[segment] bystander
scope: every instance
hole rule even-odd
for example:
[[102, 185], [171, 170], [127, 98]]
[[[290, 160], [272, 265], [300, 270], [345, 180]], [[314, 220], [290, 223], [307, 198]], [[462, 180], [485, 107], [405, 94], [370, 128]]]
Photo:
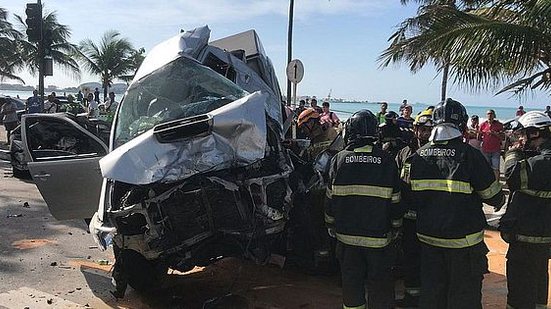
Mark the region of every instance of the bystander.
[[500, 170], [500, 164], [501, 144], [503, 132], [503, 125], [496, 118], [495, 111], [491, 109], [487, 111], [487, 120], [483, 122], [480, 126], [480, 130], [482, 138], [482, 151], [484, 155], [494, 171], [495, 176], [497, 181], [499, 180]]

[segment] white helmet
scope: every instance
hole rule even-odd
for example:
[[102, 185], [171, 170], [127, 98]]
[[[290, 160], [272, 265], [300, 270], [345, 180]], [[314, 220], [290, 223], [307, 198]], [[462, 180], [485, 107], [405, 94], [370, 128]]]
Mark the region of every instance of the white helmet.
[[517, 129], [525, 129], [529, 128], [542, 129], [546, 127], [551, 127], [551, 119], [548, 115], [543, 112], [539, 111], [529, 111], [518, 119], [519, 125]]

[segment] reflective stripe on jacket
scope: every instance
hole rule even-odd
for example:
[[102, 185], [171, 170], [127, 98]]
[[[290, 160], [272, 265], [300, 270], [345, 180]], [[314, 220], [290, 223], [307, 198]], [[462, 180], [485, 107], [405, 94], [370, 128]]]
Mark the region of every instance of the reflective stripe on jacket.
[[551, 198], [551, 179], [549, 176], [551, 172], [551, 141], [547, 141], [540, 146], [541, 153], [529, 153], [518, 150], [507, 151], [505, 164], [506, 170], [506, 181], [511, 192], [510, 199], [506, 212], [502, 217], [500, 221], [500, 230], [504, 233], [508, 234], [512, 239], [523, 242], [539, 244], [544, 243], [551, 243]]
[[407, 159], [402, 169], [402, 180], [409, 185], [409, 190], [404, 190], [404, 200], [414, 204], [411, 208], [416, 210], [417, 230], [419, 240], [433, 246], [447, 248], [463, 248], [475, 245], [483, 241], [483, 230], [486, 225], [486, 220], [482, 208], [483, 201], [493, 206], [499, 207], [504, 203], [504, 197], [501, 186], [496, 180], [492, 170], [480, 151], [462, 142], [460, 137], [443, 143], [429, 143], [419, 149]]
[[381, 248], [387, 246], [391, 241], [391, 234], [392, 228], [401, 227], [403, 213], [400, 206], [399, 176], [396, 164], [392, 157], [377, 146], [366, 145], [361, 147], [350, 146], [335, 155], [331, 162], [327, 192], [325, 220], [328, 225], [334, 225], [337, 239], [341, 242], [349, 245], [373, 248]]

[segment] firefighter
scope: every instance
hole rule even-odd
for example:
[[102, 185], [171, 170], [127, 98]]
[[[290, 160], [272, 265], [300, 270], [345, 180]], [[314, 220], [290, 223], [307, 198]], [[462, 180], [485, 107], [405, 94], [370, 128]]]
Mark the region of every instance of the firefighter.
[[366, 308], [365, 291], [365, 283], [367, 279], [369, 308], [393, 308], [394, 298], [394, 287], [390, 270], [392, 261], [389, 248], [401, 223], [402, 212], [399, 207], [400, 196], [398, 172], [394, 158], [377, 146], [377, 119], [369, 110], [361, 110], [352, 115], [345, 125], [344, 138], [346, 145], [345, 149], [336, 154], [331, 161], [327, 194], [325, 215], [329, 233], [337, 239], [337, 256], [341, 266], [343, 297], [343, 308]]
[[[551, 239], [551, 184], [549, 176], [551, 172], [551, 120], [544, 112], [532, 111], [525, 114], [518, 119], [519, 127], [517, 131], [520, 135], [520, 141], [505, 155], [506, 181], [511, 193], [506, 212], [500, 220], [500, 230], [503, 238], [509, 245], [507, 256], [507, 279], [508, 293], [507, 300], [508, 308], [546, 308], [548, 296], [548, 262]], [[534, 150], [539, 153], [533, 155]]]
[[382, 148], [386, 151], [390, 153], [392, 157], [395, 157], [400, 150], [406, 146], [406, 144], [403, 139], [403, 134], [400, 128], [397, 124], [398, 113], [391, 111], [385, 114], [385, 122], [379, 125], [378, 131], [379, 141], [382, 145]]
[[487, 248], [483, 240], [486, 221], [482, 206], [483, 201], [497, 210], [504, 204], [504, 197], [501, 185], [496, 180], [492, 170], [480, 151], [466, 144], [462, 140], [468, 117], [464, 105], [450, 98], [437, 105], [433, 113], [435, 126], [431, 133], [428, 143], [407, 159], [402, 170], [402, 179], [408, 184], [410, 195], [407, 200], [413, 203], [417, 210], [417, 236], [421, 244], [421, 293], [419, 307], [425, 309], [460, 308], [481, 309], [481, 293], [483, 274], [488, 273]]
[[[403, 182], [402, 191], [402, 204], [405, 210], [403, 225], [402, 247], [403, 259], [404, 278], [405, 294], [403, 298], [396, 301], [396, 305], [400, 307], [417, 307], [419, 302], [420, 288], [420, 255], [421, 249], [416, 233], [416, 210], [413, 203], [408, 202], [407, 198], [411, 195], [407, 194], [408, 186]], [[433, 109], [426, 109], [416, 116], [414, 123], [414, 137], [408, 146], [402, 149], [395, 158], [399, 169], [401, 170], [407, 158], [428, 142], [433, 126], [432, 113]]]
[[306, 150], [299, 156], [309, 162], [315, 159], [318, 154], [327, 149], [338, 134], [334, 127], [324, 127], [320, 122], [320, 114], [312, 108], [310, 108], [303, 111], [298, 117], [298, 127], [307, 138], [310, 139], [310, 144]]

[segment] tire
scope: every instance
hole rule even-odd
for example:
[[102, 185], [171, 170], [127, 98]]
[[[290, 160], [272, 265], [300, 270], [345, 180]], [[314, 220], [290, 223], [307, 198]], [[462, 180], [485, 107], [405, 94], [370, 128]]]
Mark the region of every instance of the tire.
[[121, 267], [127, 280], [129, 285], [135, 290], [141, 293], [148, 293], [157, 290], [161, 287], [162, 279], [165, 277], [168, 267], [148, 260], [139, 253], [133, 250], [126, 249], [121, 251]]
[[20, 179], [30, 179], [30, 174], [28, 170], [20, 170], [12, 166], [12, 169], [13, 177]]

